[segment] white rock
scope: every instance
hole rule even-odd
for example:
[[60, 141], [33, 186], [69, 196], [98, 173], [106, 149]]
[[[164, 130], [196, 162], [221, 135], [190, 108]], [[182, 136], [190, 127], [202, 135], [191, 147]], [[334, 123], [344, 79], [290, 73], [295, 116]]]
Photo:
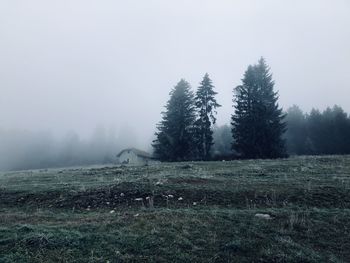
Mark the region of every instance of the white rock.
[[269, 220], [274, 219], [268, 214], [257, 213], [256, 215], [255, 213], [255, 217], [261, 218], [262, 219]]

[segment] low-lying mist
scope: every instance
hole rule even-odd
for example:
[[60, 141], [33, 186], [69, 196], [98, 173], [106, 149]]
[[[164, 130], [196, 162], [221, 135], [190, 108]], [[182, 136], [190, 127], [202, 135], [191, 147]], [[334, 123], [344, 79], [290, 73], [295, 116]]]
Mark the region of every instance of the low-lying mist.
[[13, 170], [32, 169], [56, 167], [62, 167], [79, 165], [102, 164], [115, 162], [116, 156], [120, 150], [129, 147], [135, 147], [139, 146], [138, 141], [133, 131], [126, 127], [117, 132], [112, 129], [109, 130], [102, 127], [98, 127], [94, 131], [91, 136], [86, 139], [81, 137], [76, 132], [71, 131], [59, 138], [48, 131], [7, 130], [0, 128], [0, 170]]
[[[95, 129], [91, 136], [85, 138], [73, 131], [67, 132], [63, 137], [55, 136], [49, 131], [34, 131], [14, 129], [4, 129], [0, 128], [0, 171], [5, 171], [35, 169], [54, 168], [87, 165], [115, 163], [117, 154], [123, 149], [131, 147], [135, 147], [152, 153], [152, 139], [145, 141], [140, 140], [132, 128], [125, 126], [117, 132], [113, 129], [106, 129], [102, 126]], [[214, 158], [224, 158], [231, 157], [232, 153], [231, 148], [232, 141], [231, 128], [227, 125], [213, 127], [214, 144], [212, 150]]]

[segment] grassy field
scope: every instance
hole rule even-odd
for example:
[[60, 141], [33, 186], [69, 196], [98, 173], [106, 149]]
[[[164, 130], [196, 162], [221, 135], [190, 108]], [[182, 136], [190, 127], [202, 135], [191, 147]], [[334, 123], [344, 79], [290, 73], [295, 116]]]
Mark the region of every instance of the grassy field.
[[118, 167], [84, 168], [7, 172], [0, 173], [0, 262], [289, 262], [350, 262], [350, 155], [329, 157], [301, 157], [279, 160], [269, 160], [217, 162], [175, 163], [144, 167]]

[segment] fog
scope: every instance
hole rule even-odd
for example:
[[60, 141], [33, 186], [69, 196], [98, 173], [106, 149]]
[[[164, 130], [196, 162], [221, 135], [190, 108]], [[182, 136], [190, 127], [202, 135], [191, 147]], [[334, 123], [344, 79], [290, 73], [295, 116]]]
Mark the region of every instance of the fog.
[[114, 129], [107, 130], [103, 127], [97, 127], [89, 138], [83, 139], [75, 131], [70, 131], [60, 138], [55, 137], [50, 131], [41, 131], [37, 132], [24, 130], [0, 130], [0, 170], [13, 170], [32, 169], [56, 167], [62, 167], [97, 164], [108, 164], [116, 162], [116, 154], [123, 149], [137, 145], [137, 141], [134, 140], [133, 131], [126, 128], [117, 136]]
[[[59, 165], [58, 159], [68, 158], [60, 163], [69, 165], [73, 157], [80, 158], [80, 163], [107, 161], [122, 148], [132, 146], [148, 150], [158, 121], [171, 89], [181, 78], [185, 78], [195, 89], [205, 73], [209, 72], [218, 93], [217, 100], [222, 106], [218, 111], [218, 125], [228, 124], [232, 113], [232, 90], [240, 81], [247, 66], [264, 56], [272, 71], [280, 97], [280, 104], [285, 109], [296, 103], [307, 112], [313, 107], [321, 109], [337, 104], [350, 113], [349, 95], [350, 71], [350, 2], [346, 0], [311, 0], [307, 1], [295, 0], [282, 1], [274, 0], [237, 1], [231, 0], [179, 0], [117, 1], [63, 0], [59, 1], [37, 0], [3, 0], [0, 4], [0, 169], [18, 169], [32, 167]], [[70, 158], [69, 146], [75, 149]], [[45, 161], [40, 160], [39, 156], [47, 156]]]

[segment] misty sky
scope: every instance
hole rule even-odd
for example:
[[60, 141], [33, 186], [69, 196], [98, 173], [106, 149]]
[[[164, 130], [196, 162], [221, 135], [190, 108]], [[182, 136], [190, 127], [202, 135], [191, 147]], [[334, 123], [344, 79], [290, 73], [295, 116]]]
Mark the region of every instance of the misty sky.
[[350, 113], [350, 1], [335, 0], [331, 1], [313, 0], [238, 1], [230, 0], [129, 0], [125, 1], [109, 0], [62, 0], [58, 1], [40, 0], [0, 0], [0, 127], [4, 129], [51, 130], [58, 137], [73, 129], [83, 136], [89, 136], [96, 126], [133, 129], [139, 141], [149, 143], [155, 130], [155, 125], [160, 119], [160, 113], [169, 97], [169, 91], [181, 78], [185, 78], [195, 89], [205, 73], [209, 73], [219, 93], [218, 102], [224, 106], [218, 110], [218, 124], [229, 123], [232, 110], [232, 89], [238, 85], [247, 66], [257, 62], [260, 56], [264, 56], [271, 68], [280, 96], [280, 103], [285, 109], [293, 104], [297, 104], [308, 111], [313, 107], [323, 109], [328, 105], [338, 104]]

